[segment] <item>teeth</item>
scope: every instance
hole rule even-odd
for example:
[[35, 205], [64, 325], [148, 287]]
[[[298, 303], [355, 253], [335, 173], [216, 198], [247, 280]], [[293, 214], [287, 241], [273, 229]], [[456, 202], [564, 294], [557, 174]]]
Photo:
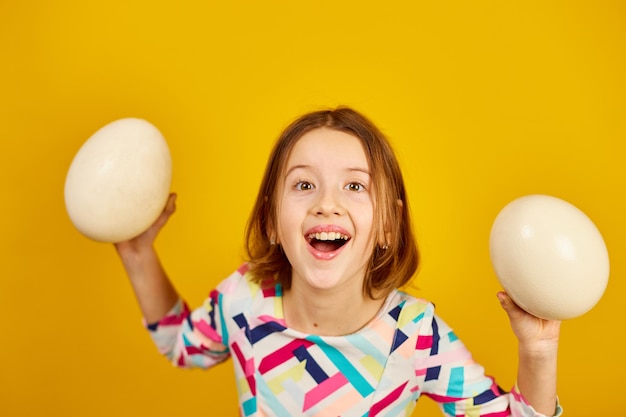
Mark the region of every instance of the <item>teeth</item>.
[[348, 236], [337, 232], [320, 232], [316, 233], [313, 233], [309, 235], [309, 239], [314, 239], [322, 241], [332, 241], [341, 239], [342, 240], [348, 240]]

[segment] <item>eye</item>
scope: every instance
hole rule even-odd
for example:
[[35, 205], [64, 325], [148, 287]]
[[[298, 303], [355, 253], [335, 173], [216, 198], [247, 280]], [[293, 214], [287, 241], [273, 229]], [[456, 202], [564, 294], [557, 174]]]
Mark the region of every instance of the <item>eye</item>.
[[297, 190], [302, 191], [306, 191], [311, 190], [315, 188], [313, 184], [307, 181], [300, 181], [296, 183], [297, 184], [293, 187]]
[[345, 187], [345, 189], [350, 191], [359, 192], [365, 191], [365, 185], [362, 184], [357, 182], [349, 182]]

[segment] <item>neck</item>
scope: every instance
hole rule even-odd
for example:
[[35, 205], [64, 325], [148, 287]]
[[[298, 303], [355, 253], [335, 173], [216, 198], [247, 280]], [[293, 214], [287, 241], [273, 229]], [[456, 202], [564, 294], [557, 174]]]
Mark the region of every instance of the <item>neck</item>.
[[289, 327], [304, 333], [328, 336], [336, 336], [354, 333], [368, 324], [376, 315], [384, 303], [384, 298], [374, 300], [363, 294], [361, 290], [358, 294], [337, 290], [323, 290], [307, 288], [301, 288], [296, 285], [284, 292], [283, 301], [283, 308], [286, 323]]

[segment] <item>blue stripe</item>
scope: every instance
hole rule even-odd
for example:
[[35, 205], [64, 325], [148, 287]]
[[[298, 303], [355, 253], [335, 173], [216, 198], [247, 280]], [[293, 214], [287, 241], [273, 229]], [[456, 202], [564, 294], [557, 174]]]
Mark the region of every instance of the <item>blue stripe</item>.
[[284, 406], [277, 398], [268, 386], [262, 375], [260, 375], [257, 370], [255, 377], [257, 390], [257, 396], [263, 397], [263, 402], [265, 402], [271, 411], [273, 416], [280, 417], [293, 417], [293, 413], [289, 412]]
[[487, 390], [480, 394], [475, 397], [474, 396], [473, 403], [475, 405], [481, 405], [486, 403], [496, 398], [498, 395], [495, 394], [491, 389], [487, 389]]
[[444, 403], [443, 406], [444, 411], [446, 414], [447, 415], [455, 416], [456, 414], [456, 406], [454, 402], [450, 403]]
[[271, 321], [266, 323], [261, 324], [250, 330], [249, 331], [249, 339], [252, 345], [273, 333], [277, 332], [281, 332], [285, 330], [285, 327], [275, 322]]
[[432, 345], [430, 353], [430, 356], [434, 356], [434, 355], [438, 354], [440, 337], [439, 332], [438, 324], [435, 318], [432, 321]]
[[423, 312], [419, 314], [419, 315], [412, 319], [413, 322], [416, 323], [421, 320], [424, 316], [424, 313]]
[[243, 415], [245, 416], [249, 416], [254, 414], [257, 410], [257, 402], [256, 397], [253, 397], [249, 399], [242, 403]]
[[406, 300], [403, 300], [400, 304], [393, 308], [388, 314], [396, 321], [397, 321], [399, 317]]
[[223, 294], [219, 292], [218, 298], [219, 312], [220, 324], [222, 336], [222, 344], [225, 346], [229, 346], [228, 342], [229, 338], [228, 332], [224, 318], [224, 314], [222, 306], [223, 304]]
[[374, 392], [374, 389], [341, 353], [335, 348], [326, 344], [320, 336], [311, 335], [307, 336], [307, 340], [317, 344], [318, 346], [352, 385], [364, 398], [373, 392]]
[[435, 380], [439, 378], [440, 373], [441, 369], [441, 366], [435, 366], [437, 367], [433, 367], [427, 368], [427, 369], [425, 377], [425, 381]]
[[379, 350], [373, 343], [369, 341], [362, 335], [357, 333], [357, 334], [348, 335], [347, 340], [354, 346], [366, 355], [370, 356], [376, 360], [380, 365], [384, 365], [387, 361], [387, 355]]
[[461, 367], [455, 367], [451, 369], [448, 387], [447, 394], [449, 396], [458, 398], [463, 397], [464, 375], [464, 369]]
[[304, 346], [300, 346], [293, 351], [294, 356], [301, 362], [305, 362], [305, 369], [315, 381], [318, 385], [329, 377], [328, 376], [319, 365]]

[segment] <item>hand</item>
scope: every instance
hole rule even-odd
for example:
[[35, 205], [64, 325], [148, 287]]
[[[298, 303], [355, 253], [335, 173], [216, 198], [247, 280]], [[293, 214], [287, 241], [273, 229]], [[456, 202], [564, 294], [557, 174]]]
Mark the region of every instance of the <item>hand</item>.
[[135, 238], [114, 244], [130, 280], [145, 320], [149, 323], [157, 322], [163, 318], [179, 298], [177, 293], [160, 262], [154, 246], [154, 242], [158, 234], [175, 210], [176, 195], [171, 193], [165, 207], [160, 215], [148, 229]]
[[170, 194], [165, 207], [160, 215], [152, 225], [145, 231], [139, 235], [127, 241], [120, 242], [113, 244], [122, 258], [126, 255], [135, 254], [147, 248], [151, 248], [159, 232], [167, 222], [176, 209], [176, 201], [177, 195], [174, 193]]
[[504, 310], [508, 314], [512, 329], [519, 342], [520, 349], [524, 349], [530, 352], [539, 352], [557, 348], [560, 331], [560, 321], [543, 319], [535, 316], [525, 311], [515, 304], [511, 298], [504, 292], [499, 292], [497, 295]]

